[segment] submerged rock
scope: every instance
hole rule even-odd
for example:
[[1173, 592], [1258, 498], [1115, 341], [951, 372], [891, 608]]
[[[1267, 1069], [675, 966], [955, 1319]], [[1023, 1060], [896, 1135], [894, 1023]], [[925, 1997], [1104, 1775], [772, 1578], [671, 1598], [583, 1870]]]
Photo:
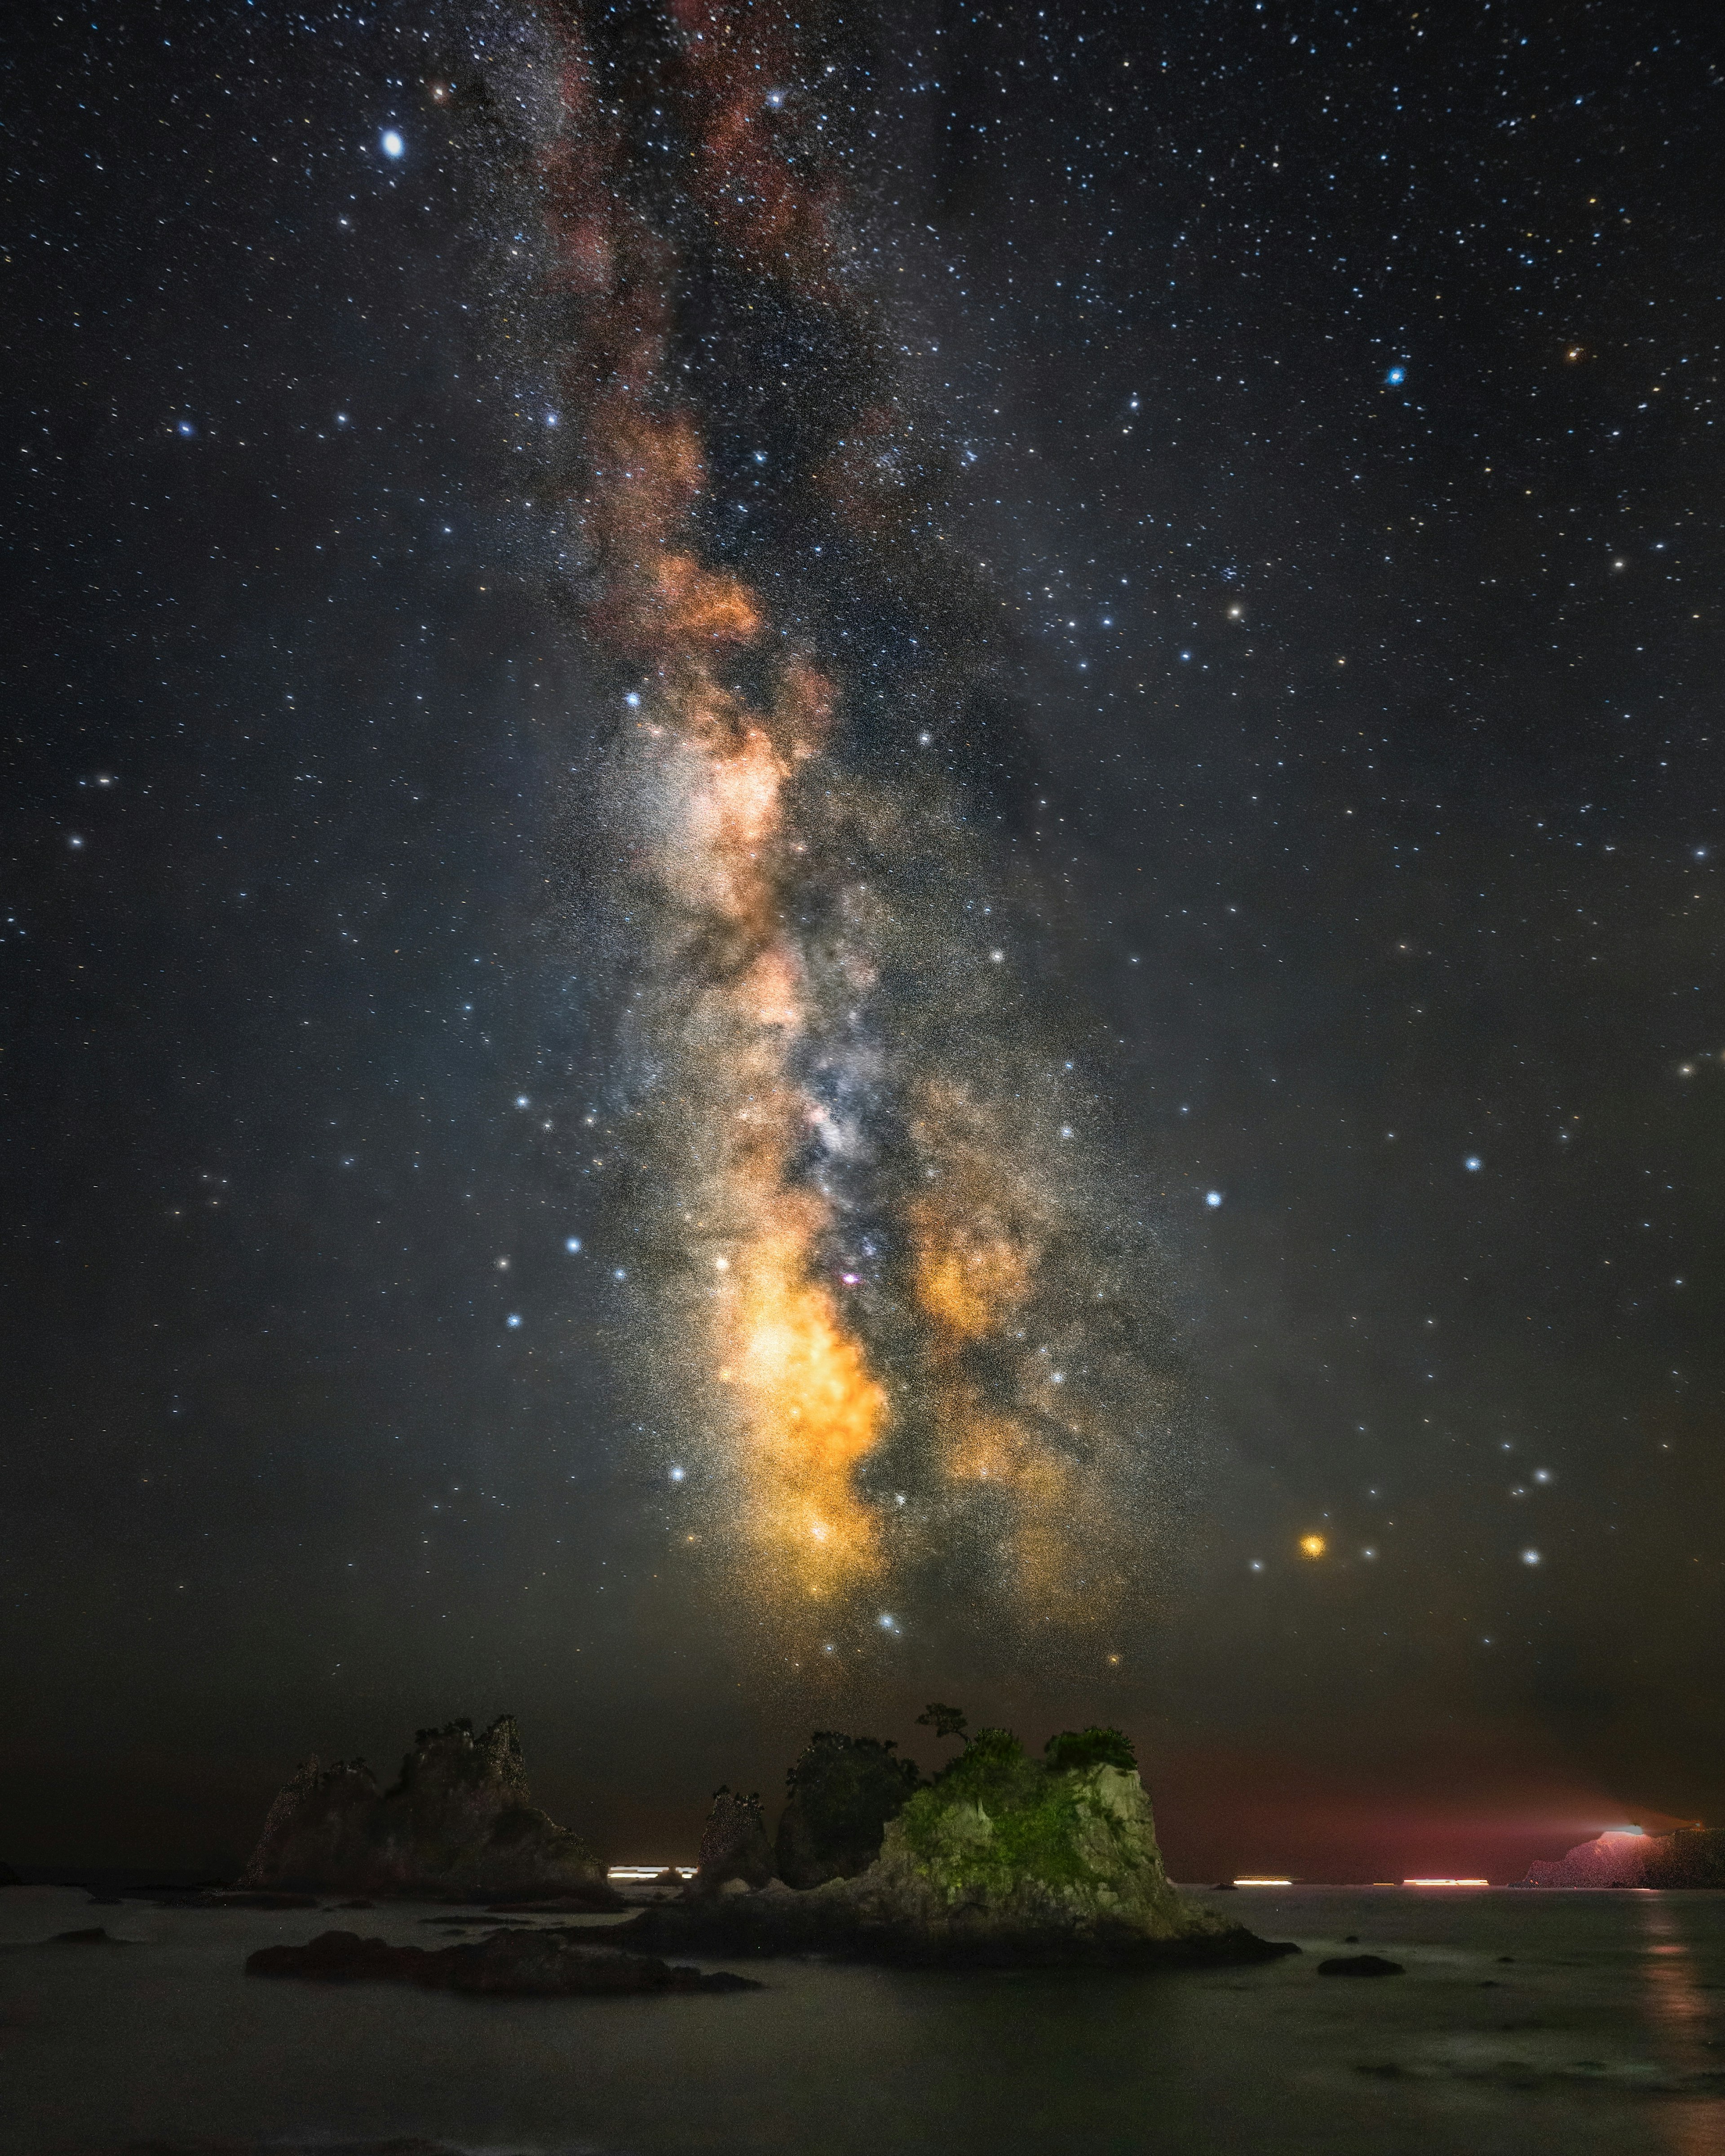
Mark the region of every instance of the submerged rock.
[[515, 1719], [505, 1715], [477, 1736], [468, 1719], [418, 1732], [394, 1786], [383, 1792], [363, 1762], [306, 1763], [278, 1795], [240, 1885], [242, 1890], [448, 1897], [556, 1896], [571, 1907], [622, 1907], [597, 1859], [576, 1835], [558, 1826], [531, 1803]]
[[1317, 1964], [1317, 1974], [1323, 1976], [1369, 1979], [1399, 1975], [1406, 1973], [1403, 1964], [1368, 1953], [1356, 1955], [1329, 1958]]
[[767, 1835], [759, 1794], [745, 1796], [722, 1787], [715, 1795], [700, 1845], [696, 1871], [686, 1891], [696, 1898], [714, 1896], [735, 1885], [753, 1890], [765, 1886], [774, 1876], [773, 1850]]
[[895, 1742], [819, 1731], [787, 1774], [788, 1799], [778, 1829], [775, 1848], [778, 1875], [791, 1888], [810, 1888], [832, 1879], [858, 1876], [875, 1861], [880, 1851], [886, 1825], [901, 1813], [920, 1784], [916, 1763], [896, 1758]]
[[662, 1992], [708, 1993], [760, 1989], [752, 1980], [724, 1972], [705, 1973], [644, 1955], [578, 1944], [567, 1932], [504, 1930], [481, 1942], [433, 1948], [394, 1946], [380, 1938], [363, 1938], [352, 1932], [331, 1930], [303, 1945], [270, 1947], [254, 1953], [244, 1964], [248, 1976], [298, 1978], [324, 1982], [386, 1981], [470, 1993], [511, 1996], [600, 1995]]
[[753, 1954], [819, 1952], [892, 1963], [1006, 1965], [1096, 1962], [1130, 1964], [1266, 1959], [1295, 1949], [1266, 1942], [1182, 1898], [1166, 1879], [1149, 1806], [1127, 1741], [1116, 1731], [1091, 1731], [1055, 1738], [1037, 1761], [1006, 1731], [982, 1730], [934, 1783], [916, 1791], [885, 1830], [880, 1856], [862, 1874], [798, 1892], [775, 1889], [650, 1908], [615, 1934], [633, 1946]]

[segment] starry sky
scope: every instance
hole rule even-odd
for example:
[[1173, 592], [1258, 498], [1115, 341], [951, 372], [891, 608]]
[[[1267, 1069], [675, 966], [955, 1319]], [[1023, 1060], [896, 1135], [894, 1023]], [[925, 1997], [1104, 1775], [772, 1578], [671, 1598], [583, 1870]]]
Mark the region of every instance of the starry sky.
[[[0, 1855], [27, 1865], [233, 1866], [297, 1758], [362, 1753], [385, 1767], [422, 1722], [515, 1711], [540, 1796], [618, 1861], [689, 1852], [716, 1781], [768, 1789], [812, 1723], [900, 1735], [929, 1697], [1042, 1736], [1098, 1718], [1134, 1734], [1176, 1876], [1268, 1866], [1338, 1879], [1521, 1868], [1606, 1826], [1657, 1814], [1717, 1819], [1725, 1527], [1720, 799], [1720, 74], [1675, 10], [1068, 5], [814, 10], [762, 91], [814, 142], [927, 530], [891, 613], [865, 576], [823, 615], [852, 705], [954, 715], [852, 757], [886, 798], [927, 748], [947, 830], [926, 909], [999, 905], [1023, 994], [975, 1018], [978, 1065], [1025, 1050], [1065, 1070], [1091, 1163], [1069, 1237], [1111, 1239], [1125, 1324], [1163, 1401], [1111, 1485], [1117, 1578], [1106, 1598], [1024, 1588], [1003, 1622], [987, 1537], [948, 1549], [935, 1512], [915, 1565], [865, 1581], [828, 1668], [761, 1630], [756, 1564], [710, 1563], [732, 1500], [665, 1404], [699, 1354], [688, 1296], [653, 1259], [666, 1192], [642, 1101], [671, 1054], [656, 1004], [677, 965], [635, 917], [619, 667], [547, 519], [583, 423], [582, 342], [547, 269], [543, 175], [567, 23], [502, 5], [280, 6], [41, 12], [20, 38], [10, 163], [4, 1085], [6, 1415]], [[828, 332], [782, 324], [774, 389], [732, 288], [689, 276], [672, 289], [714, 472], [707, 558], [819, 594], [799, 485], [751, 472], [847, 389]], [[667, 34], [647, 6], [586, 11], [602, 58]], [[676, 143], [627, 182], [680, 232]], [[916, 834], [881, 856], [908, 890]]]

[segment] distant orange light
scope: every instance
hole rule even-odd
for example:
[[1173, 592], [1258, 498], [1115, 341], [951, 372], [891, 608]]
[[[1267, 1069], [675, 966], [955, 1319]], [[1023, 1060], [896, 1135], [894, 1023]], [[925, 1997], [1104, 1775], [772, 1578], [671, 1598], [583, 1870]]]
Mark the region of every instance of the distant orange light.
[[1314, 1532], [1301, 1538], [1298, 1545], [1303, 1555], [1311, 1559], [1319, 1559], [1326, 1554], [1327, 1546], [1326, 1537]]

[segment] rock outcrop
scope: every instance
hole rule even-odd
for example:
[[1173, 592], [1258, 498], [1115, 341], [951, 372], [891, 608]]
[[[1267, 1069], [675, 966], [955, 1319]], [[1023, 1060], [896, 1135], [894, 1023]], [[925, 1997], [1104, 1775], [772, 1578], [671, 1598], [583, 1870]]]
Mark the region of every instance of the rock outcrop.
[[937, 1780], [916, 1792], [886, 1827], [879, 1858], [859, 1876], [798, 1892], [776, 1880], [756, 1892], [657, 1906], [619, 1930], [619, 1942], [660, 1950], [761, 1955], [812, 1951], [886, 1962], [1011, 1966], [1090, 1962], [1130, 1965], [1267, 1958], [1286, 1951], [1182, 1899], [1166, 1879], [1149, 1807], [1127, 1741], [1115, 1731], [1090, 1731], [1052, 1739], [1042, 1759], [1032, 1759], [1007, 1731], [983, 1730]]
[[778, 1875], [788, 1887], [803, 1889], [864, 1873], [879, 1856], [887, 1824], [901, 1812], [922, 1779], [914, 1761], [896, 1758], [895, 1742], [819, 1731], [787, 1774], [788, 1801], [777, 1830], [775, 1853]]
[[962, 1944], [1051, 1933], [1092, 1943], [1176, 1939], [1218, 1922], [1178, 1897], [1166, 1877], [1148, 1803], [1127, 1742], [1115, 1732], [1091, 1732], [1052, 1738], [1041, 1761], [1031, 1758], [1009, 1732], [985, 1728], [932, 1784], [917, 1792], [886, 1830], [880, 1856], [855, 1888], [870, 1919]]
[[1571, 1849], [1559, 1860], [1533, 1861], [1522, 1884], [1532, 1887], [1591, 1888], [1725, 1888], [1725, 1830], [1693, 1828], [1662, 1835], [1613, 1830]]
[[695, 1897], [708, 1897], [736, 1885], [754, 1891], [766, 1886], [774, 1876], [773, 1849], [767, 1835], [759, 1794], [744, 1796], [722, 1786], [715, 1794], [699, 1847], [696, 1872], [685, 1890]]
[[418, 1732], [394, 1786], [383, 1792], [363, 1762], [306, 1763], [276, 1798], [240, 1886], [246, 1889], [460, 1898], [552, 1896], [589, 1907], [621, 1907], [598, 1861], [577, 1835], [558, 1826], [531, 1803], [515, 1721], [506, 1715], [477, 1736], [467, 1719]]
[[597, 1995], [670, 1992], [717, 1992], [759, 1989], [752, 1980], [722, 1972], [707, 1974], [643, 1955], [594, 1948], [567, 1933], [551, 1930], [501, 1931], [483, 1941], [437, 1948], [404, 1947], [333, 1929], [300, 1946], [276, 1946], [254, 1952], [245, 1964], [249, 1976], [298, 1978], [322, 1982], [385, 1981], [469, 1993], [506, 1996]]

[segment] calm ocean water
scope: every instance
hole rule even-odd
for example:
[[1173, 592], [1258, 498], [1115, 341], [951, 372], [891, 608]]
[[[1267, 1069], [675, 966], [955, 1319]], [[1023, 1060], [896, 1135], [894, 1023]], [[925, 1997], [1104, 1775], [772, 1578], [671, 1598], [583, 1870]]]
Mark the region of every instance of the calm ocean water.
[[[418, 1944], [449, 1937], [405, 1906], [353, 1913], [166, 1911], [141, 1902], [93, 1908], [80, 1892], [28, 1887], [0, 1893], [0, 2156], [105, 2156], [119, 2150], [367, 2149], [412, 2138], [442, 2150], [537, 2156], [1155, 2156], [1155, 2152], [1325, 2152], [1325, 2156], [1725, 2156], [1725, 1895], [1303, 1889], [1230, 1895], [1230, 1912], [1306, 1952], [1267, 1968], [1178, 1976], [910, 1974], [792, 1963], [756, 1965], [764, 1992], [711, 1998], [488, 2001], [381, 1987], [335, 1989], [243, 1977], [247, 1953], [338, 1924]], [[1407, 1964], [1407, 1975], [1370, 1983], [1317, 1978], [1314, 1965], [1348, 1935]], [[126, 1949], [38, 1945], [55, 1932], [101, 1922]]]

